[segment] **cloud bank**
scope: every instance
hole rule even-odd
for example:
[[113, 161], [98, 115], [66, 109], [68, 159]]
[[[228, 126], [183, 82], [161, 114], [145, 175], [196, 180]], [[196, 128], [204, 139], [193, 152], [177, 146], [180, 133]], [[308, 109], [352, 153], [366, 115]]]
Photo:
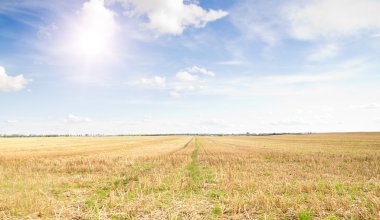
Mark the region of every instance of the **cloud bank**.
[[380, 31], [380, 2], [375, 0], [364, 0], [360, 1], [352, 0], [336, 0], [332, 1], [328, 0], [296, 1], [287, 1], [273, 0], [269, 1], [263, 0], [254, 1], [250, 0], [245, 0], [236, 5], [231, 12], [231, 21], [246, 37], [251, 38], [260, 39], [271, 46], [277, 44], [280, 40], [290, 38], [305, 41], [317, 41], [321, 40], [328, 41], [333, 41], [345, 38], [366, 35], [377, 35]]
[[222, 10], [213, 10], [215, 9], [206, 10], [194, 2], [186, 3], [182, 0], [157, 0], [153, 1], [149, 0], [115, 0], [109, 2], [120, 2], [124, 7], [128, 16], [146, 16], [148, 22], [145, 23], [145, 27], [156, 32], [157, 34], [162, 35], [166, 34], [175, 35], [181, 35], [185, 29], [189, 27], [200, 28], [205, 27], [208, 22], [212, 22], [226, 16], [228, 13]]
[[18, 91], [26, 87], [26, 86], [30, 80], [24, 78], [23, 75], [11, 76], [7, 75], [6, 71], [4, 67], [0, 66], [0, 92], [9, 92]]

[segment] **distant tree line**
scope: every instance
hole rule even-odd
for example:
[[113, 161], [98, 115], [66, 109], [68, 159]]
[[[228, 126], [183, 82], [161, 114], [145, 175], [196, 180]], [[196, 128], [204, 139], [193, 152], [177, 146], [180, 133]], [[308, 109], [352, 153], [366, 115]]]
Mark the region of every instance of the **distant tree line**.
[[252, 133], [246, 132], [248, 133], [189, 133], [167, 134], [163, 134], [165, 133], [159, 134], [119, 134], [115, 135], [95, 134], [0, 134], [0, 137], [12, 138], [19, 137], [102, 137], [123, 136], [262, 136], [283, 135], [293, 135], [312, 134], [312, 132], [294, 133]]

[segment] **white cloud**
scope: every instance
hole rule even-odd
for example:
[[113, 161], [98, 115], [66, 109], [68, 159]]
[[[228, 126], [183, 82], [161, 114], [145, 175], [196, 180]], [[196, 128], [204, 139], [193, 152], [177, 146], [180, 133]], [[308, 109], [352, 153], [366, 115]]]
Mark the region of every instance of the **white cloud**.
[[380, 31], [380, 1], [376, 0], [334, 0], [288, 1], [275, 0], [271, 1], [261, 0], [244, 0], [235, 5], [231, 11], [231, 21], [246, 37], [254, 39], [259, 39], [271, 46], [276, 45], [281, 39], [291, 38], [299, 40], [314, 41], [324, 40], [325, 41], [336, 40], [356, 36], [376, 36]]
[[107, 37], [114, 34], [119, 28], [118, 24], [115, 20], [115, 13], [109, 9], [105, 7], [104, 0], [89, 0], [83, 4], [82, 8], [80, 12], [83, 24], [80, 26], [86, 28], [84, 31], [88, 32], [88, 34], [99, 34], [103, 36], [92, 36], [96, 38], [101, 37]]
[[141, 78], [140, 80], [128, 83], [127, 84], [141, 87], [151, 89], [159, 89], [169, 91], [169, 95], [173, 97], [179, 97], [184, 94], [191, 93], [195, 93], [205, 89], [208, 81], [207, 79], [216, 75], [215, 73], [203, 67], [193, 66], [194, 67], [185, 68], [177, 72], [174, 76], [167, 79], [163, 77], [158, 76], [154, 76], [149, 78]]
[[64, 119], [64, 122], [69, 124], [73, 124], [88, 123], [92, 121], [90, 118], [86, 117], [77, 116], [70, 114]]
[[209, 76], [213, 76], [211, 77], [215, 76], [215, 73], [211, 71], [201, 67], [195, 66], [192, 67], [187, 69], [188, 72], [195, 74], [199, 73], [202, 74]]
[[308, 57], [309, 60], [314, 61], [322, 61], [324, 60], [333, 58], [337, 56], [340, 50], [338, 46], [334, 44], [328, 44], [326, 45], [320, 46], [315, 49]]
[[368, 103], [370, 104], [358, 105], [350, 106], [353, 108], [367, 110], [380, 109], [380, 104], [374, 103]]
[[181, 94], [185, 93], [194, 92], [202, 90], [205, 86], [205, 76], [208, 77], [214, 77], [215, 73], [205, 68], [196, 66], [194, 66], [185, 69], [176, 73], [175, 77], [178, 81], [176, 82], [174, 81], [171, 86], [170, 96], [174, 97], [178, 97], [182, 95]]
[[197, 88], [193, 85], [178, 85], [180, 86], [175, 86], [173, 89], [174, 91], [181, 92], [195, 91], [196, 89]]
[[189, 84], [184, 84], [180, 85], [175, 85], [171, 90], [169, 94], [170, 96], [175, 97], [179, 97], [182, 95], [180, 94], [186, 93], [193, 92], [198, 90], [202, 88], [201, 87], [197, 85]]
[[114, 2], [121, 2], [127, 11], [126, 12], [129, 16], [142, 15], [146, 15], [149, 21], [145, 24], [147, 28], [155, 31], [159, 34], [165, 34], [180, 35], [188, 27], [202, 28], [209, 22], [217, 20], [227, 15], [228, 13], [222, 10], [215, 10], [211, 9], [207, 11], [198, 5], [197, 2], [191, 2], [187, 1], [185, 4], [183, 0], [157, 0], [153, 1], [149, 0], [114, 0]]
[[198, 77], [197, 76], [185, 71], [181, 71], [176, 74], [176, 78], [180, 80], [181, 81], [193, 81], [197, 80]]
[[140, 85], [145, 87], [154, 88], [158, 88], [165, 87], [166, 85], [166, 79], [163, 77], [157, 76], [153, 76], [155, 77], [147, 78], [142, 78], [135, 84]]
[[17, 91], [23, 89], [27, 85], [30, 80], [24, 78], [23, 75], [11, 76], [7, 75], [4, 67], [0, 66], [0, 92], [8, 92]]
[[194, 67], [186, 68], [185, 70], [177, 72], [176, 74], [176, 78], [181, 81], [195, 81], [199, 79], [199, 76], [197, 75], [203, 75], [213, 77], [215, 76], [215, 73], [205, 68], [200, 67], [196, 66], [192, 66]]
[[380, 30], [380, 2], [376, 0], [363, 0], [359, 1], [355, 0], [323, 0], [315, 1], [296, 1], [281, 8], [284, 15], [289, 23], [289, 34], [297, 39], [308, 40], [315, 40], [321, 38], [333, 39], [358, 35], [365, 33], [372, 32]]

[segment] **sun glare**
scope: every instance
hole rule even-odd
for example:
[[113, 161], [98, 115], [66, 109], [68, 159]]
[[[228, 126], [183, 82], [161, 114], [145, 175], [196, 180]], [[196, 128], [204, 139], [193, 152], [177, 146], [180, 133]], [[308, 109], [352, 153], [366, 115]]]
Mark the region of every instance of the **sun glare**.
[[78, 51], [84, 58], [89, 59], [97, 58], [103, 54], [107, 53], [107, 50], [110, 49], [111, 45], [107, 43], [111, 42], [110, 41], [109, 37], [105, 36], [104, 35], [103, 33], [98, 30], [83, 30], [78, 33], [78, 35], [75, 40], [74, 39], [76, 45], [75, 46], [78, 50]]
[[114, 14], [104, 6], [104, 2], [101, 0], [92, 0], [85, 3], [80, 13], [77, 21], [72, 21], [71, 28], [67, 41], [68, 45], [64, 50], [69, 50], [69, 55], [75, 55], [69, 58], [84, 60], [88, 62], [103, 60], [110, 56], [112, 54], [113, 42], [115, 42], [115, 35], [118, 29], [118, 26], [114, 19]]

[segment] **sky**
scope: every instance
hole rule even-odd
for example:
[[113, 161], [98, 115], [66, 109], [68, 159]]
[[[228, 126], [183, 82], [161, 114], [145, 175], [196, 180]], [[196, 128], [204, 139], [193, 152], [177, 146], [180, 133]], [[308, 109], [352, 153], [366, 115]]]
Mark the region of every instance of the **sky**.
[[141, 134], [164, 133], [224, 133], [315, 132], [380, 131], [380, 12], [380, 0], [154, 0], [0, 0], [0, 134]]

